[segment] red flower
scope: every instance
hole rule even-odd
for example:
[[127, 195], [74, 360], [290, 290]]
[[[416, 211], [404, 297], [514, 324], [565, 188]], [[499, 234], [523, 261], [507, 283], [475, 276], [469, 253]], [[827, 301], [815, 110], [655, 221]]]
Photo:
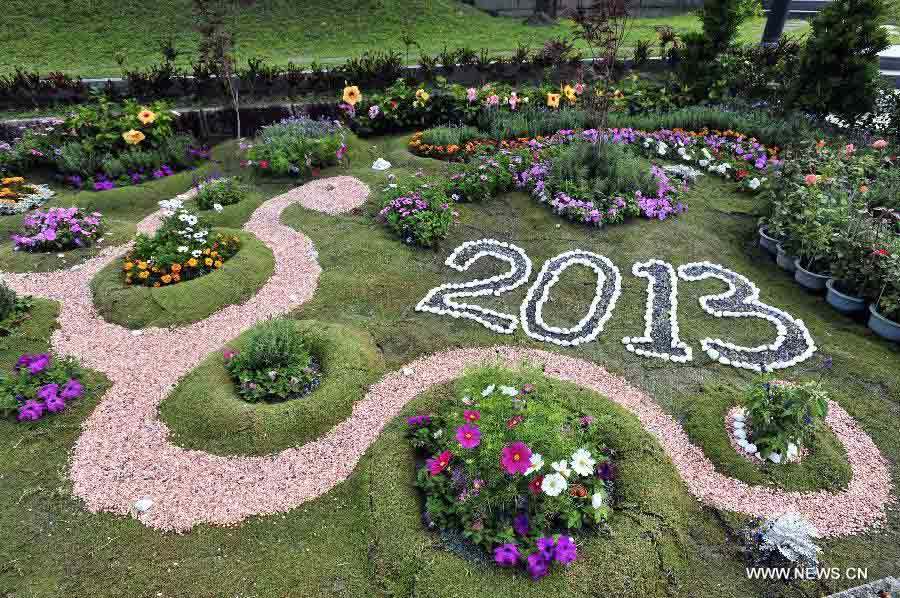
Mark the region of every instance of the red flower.
[[542, 475], [538, 475], [532, 479], [529, 483], [529, 490], [534, 494], [540, 494], [541, 490], [541, 486], [544, 476]]
[[434, 476], [439, 474], [447, 468], [452, 457], [452, 453], [448, 450], [433, 458], [427, 459], [426, 464], [431, 475]]
[[749, 171], [744, 169], [743, 169], [736, 171], [736, 180], [739, 181], [743, 180], [745, 178], [749, 175]]
[[524, 419], [522, 415], [516, 415], [507, 421], [506, 425], [508, 429], [512, 429], [521, 423]]
[[476, 410], [464, 410], [464, 419], [469, 422], [473, 423], [477, 422], [480, 418], [480, 412]]
[[269, 162], [265, 160], [263, 160], [259, 162], [259, 164], [260, 168], [264, 169], [268, 169], [269, 167]]
[[398, 105], [398, 102], [395, 100], [391, 100], [390, 103], [392, 109], [396, 109]]
[[886, 257], [890, 255], [890, 254], [887, 250], [882, 248], [883, 249], [873, 249], [873, 255], [881, 256], [882, 257]]

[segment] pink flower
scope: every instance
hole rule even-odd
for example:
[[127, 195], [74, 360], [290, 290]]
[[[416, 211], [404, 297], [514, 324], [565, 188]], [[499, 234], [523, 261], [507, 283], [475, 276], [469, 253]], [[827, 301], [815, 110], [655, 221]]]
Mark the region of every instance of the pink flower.
[[480, 418], [480, 412], [476, 410], [464, 410], [464, 418], [467, 422], [472, 423], [477, 422]]
[[508, 100], [509, 105], [511, 110], [515, 110], [517, 105], [518, 99], [517, 95], [514, 91], [510, 96]]
[[452, 453], [448, 450], [433, 458], [427, 459], [426, 464], [431, 475], [434, 476], [439, 474], [447, 468], [452, 457]]
[[517, 473], [522, 474], [529, 469], [532, 452], [526, 444], [520, 441], [516, 441], [507, 445], [502, 449], [501, 456], [501, 464], [507, 473], [512, 475]]
[[574, 90], [576, 94], [577, 95], [581, 95], [584, 91], [584, 86], [582, 83], [578, 83], [574, 86]]
[[854, 144], [847, 144], [845, 147], [845, 152], [849, 155], [855, 152], [855, 148]]
[[877, 140], [872, 143], [872, 147], [877, 150], [881, 150], [887, 147], [888, 143], [887, 141], [883, 139], [878, 139], [880, 140]]
[[466, 424], [457, 428], [456, 437], [461, 447], [467, 449], [471, 449], [477, 447], [480, 443], [480, 431], [478, 427], [473, 425]]
[[470, 103], [474, 102], [477, 98], [477, 90], [474, 88], [468, 88], [466, 92], [468, 102]]
[[493, 94], [487, 98], [486, 102], [488, 106], [498, 106], [499, 104], [499, 97], [495, 94]]
[[804, 177], [804, 181], [807, 186], [815, 186], [818, 181], [818, 176], [814, 174], [809, 174]]

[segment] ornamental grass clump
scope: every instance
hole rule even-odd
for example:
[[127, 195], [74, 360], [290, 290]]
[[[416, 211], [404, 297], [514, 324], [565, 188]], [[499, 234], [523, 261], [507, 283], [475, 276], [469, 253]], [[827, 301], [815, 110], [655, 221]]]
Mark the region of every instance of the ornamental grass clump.
[[101, 237], [104, 231], [102, 216], [99, 212], [88, 213], [77, 207], [65, 208], [54, 207], [46, 210], [39, 210], [28, 213], [23, 220], [21, 231], [11, 236], [15, 249], [33, 252], [44, 251], [63, 251], [72, 249], [89, 247]]
[[235, 384], [240, 397], [249, 402], [280, 401], [303, 397], [311, 392], [320, 384], [320, 369], [307, 344], [298, 331], [295, 322], [285, 319], [272, 319], [252, 331], [244, 349], [240, 352], [227, 348], [223, 354], [225, 365]]
[[174, 199], [158, 202], [163, 209], [164, 219], [158, 231], [152, 236], [138, 234], [134, 247], [123, 259], [122, 266], [125, 283], [156, 287], [166, 286], [197, 278], [219, 269], [240, 250], [241, 242], [237, 236], [220, 233], [213, 235], [207, 222], [192, 211], [185, 209], [181, 200]]
[[18, 421], [36, 421], [46, 415], [63, 411], [70, 402], [82, 397], [85, 389], [82, 382], [83, 372], [73, 359], [54, 359], [50, 354], [25, 354], [20, 356], [11, 374], [0, 373], [0, 412], [7, 416], [15, 414]]
[[306, 116], [298, 116], [285, 119], [262, 129], [257, 140], [251, 145], [246, 146], [248, 159], [244, 164], [267, 174], [282, 176], [309, 176], [313, 170], [337, 164], [340, 158], [341, 148], [345, 147], [342, 127], [338, 121], [316, 120]]
[[747, 437], [756, 445], [762, 458], [778, 463], [795, 459], [803, 445], [810, 440], [812, 435], [827, 415], [828, 409], [828, 398], [817, 382], [796, 383], [777, 380], [766, 379], [750, 385], [745, 398], [746, 418], [748, 429]]
[[457, 398], [444, 402], [436, 413], [407, 418], [408, 437], [423, 461], [416, 473], [416, 485], [425, 495], [424, 521], [429, 526], [459, 534], [491, 555], [498, 566], [526, 569], [534, 580], [547, 575], [555, 564], [567, 565], [578, 558], [576, 535], [604, 524], [610, 514], [615, 467], [603, 443], [595, 418], [565, 408], [552, 388], [521, 382], [526, 378], [497, 368], [487, 368], [471, 373], [459, 383]]
[[199, 209], [220, 211], [224, 206], [236, 204], [246, 198], [250, 189], [237, 177], [215, 177], [202, 180], [195, 183], [196, 192], [195, 201]]
[[778, 516], [756, 521], [743, 530], [745, 548], [749, 562], [756, 566], [781, 567], [816, 566], [821, 548], [813, 541], [821, 536], [817, 529], [799, 514], [790, 512]]

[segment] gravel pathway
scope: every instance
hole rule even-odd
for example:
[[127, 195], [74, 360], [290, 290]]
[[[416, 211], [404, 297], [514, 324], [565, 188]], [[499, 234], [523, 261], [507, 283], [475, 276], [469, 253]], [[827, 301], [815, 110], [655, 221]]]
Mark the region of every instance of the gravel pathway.
[[[663, 446], [691, 493], [708, 506], [759, 516], [795, 511], [807, 517], [826, 537], [854, 533], [883, 522], [891, 488], [888, 466], [871, 439], [842, 408], [833, 402], [826, 422], [845, 447], [854, 476], [845, 492], [787, 492], [749, 485], [718, 473], [699, 447], [691, 444], [683, 428], [650, 397], [596, 364], [554, 353], [509, 347], [458, 349], [426, 356], [383, 378], [354, 406], [352, 415], [316, 441], [266, 457], [225, 457], [177, 447], [169, 442], [169, 430], [158, 418], [158, 407], [180, 378], [189, 373], [202, 359], [262, 319], [289, 312], [312, 297], [321, 271], [311, 242], [305, 235], [279, 223], [282, 210], [298, 201], [316, 210], [349, 209], [364, 202], [369, 188], [347, 176], [316, 181], [265, 202], [244, 227], [259, 238], [275, 253], [275, 274], [249, 302], [228, 307], [199, 323], [171, 330], [152, 328], [136, 333], [101, 320], [93, 306], [88, 285], [92, 276], [129, 247], [109, 248], [76, 270], [45, 274], [4, 275], [16, 291], [61, 301], [60, 329], [51, 338], [55, 352], [78, 357], [88, 367], [104, 372], [114, 384], [86, 421], [73, 453], [71, 472], [75, 494], [83, 499], [88, 509], [135, 516], [145, 524], [161, 530], [183, 532], [199, 524], [235, 524], [250, 516], [284, 512], [323, 494], [350, 475], [363, 454], [406, 403], [433, 386], [459, 378], [467, 367], [496, 359], [514, 366], [525, 360], [544, 365], [546, 374], [599, 392], [629, 410]], [[330, 184], [334, 188], [318, 203], [306, 188], [317, 189]], [[160, 222], [156, 213], [139, 224], [141, 230], [150, 231]]]

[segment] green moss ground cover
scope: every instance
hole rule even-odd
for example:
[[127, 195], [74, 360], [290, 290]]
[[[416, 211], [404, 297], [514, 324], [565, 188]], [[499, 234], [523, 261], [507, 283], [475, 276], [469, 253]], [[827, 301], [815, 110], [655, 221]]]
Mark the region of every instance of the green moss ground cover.
[[[436, 252], [403, 247], [370, 217], [377, 210], [371, 201], [362, 212], [334, 218], [295, 206], [284, 213], [283, 222], [309, 235], [316, 247], [323, 270], [315, 297], [291, 315], [300, 320], [325, 322], [328, 330], [366, 331], [372, 341], [352, 340], [375, 378], [418, 357], [448, 348], [509, 343], [559, 351], [597, 363], [647, 391], [683, 424], [721, 471], [749, 481], [793, 488], [839, 488], [847, 482], [843, 457], [826, 434], [817, 439], [815, 457], [796, 470], [776, 475], [740, 464], [704, 422], [715, 421], [752, 374], [712, 362], [696, 349], [694, 362], [680, 366], [640, 358], [625, 351], [620, 338], [642, 332], [646, 282], [630, 275], [631, 263], [656, 256], [676, 264], [711, 259], [750, 277], [762, 290], [761, 299], [804, 320], [821, 350], [810, 360], [781, 374], [786, 378], [820, 378], [827, 391], [870, 434], [891, 465], [895, 484], [899, 484], [900, 437], [896, 433], [900, 412], [900, 349], [867, 335], [864, 327], [831, 311], [821, 298], [801, 291], [755, 244], [756, 201], [711, 177], [704, 177], [688, 192], [689, 212], [664, 223], [639, 220], [608, 229], [589, 229], [560, 220], [522, 193], [511, 193], [482, 204], [460, 205], [460, 222]], [[560, 393], [574, 403], [610, 415], [609, 441], [630, 460], [621, 478], [622, 512], [611, 523], [610, 534], [588, 539], [575, 566], [537, 584], [455, 556], [421, 525], [419, 496], [413, 487], [413, 454], [403, 436], [403, 419], [394, 420], [362, 459], [351, 478], [323, 496], [282, 515], [254, 518], [234, 528], [200, 527], [185, 535], [162, 535], [130, 519], [85, 513], [66, 479], [67, 455], [95, 398], [34, 426], [0, 421], [0, 592], [13, 595], [68, 596], [294, 595], [299, 596], [613, 596], [822, 595], [852, 585], [847, 580], [789, 585], [747, 581], [735, 534], [747, 519], [701, 506], [688, 493], [656, 442], [633, 419], [599, 395], [560, 384]], [[448, 252], [462, 242], [489, 236], [523, 246], [536, 265], [568, 249], [582, 248], [609, 256], [623, 273], [623, 289], [616, 310], [597, 341], [572, 349], [553, 349], [520, 333], [498, 336], [475, 323], [415, 312], [414, 306], [434, 285], [500, 273], [500, 265], [484, 259], [462, 275], [443, 265]], [[193, 376], [210, 382], [210, 397], [203, 397], [189, 376], [161, 408], [179, 444], [230, 454], [267, 452], [260, 443], [275, 447], [297, 443], [330, 427], [330, 412], [290, 429], [288, 413], [266, 413], [280, 438], [262, 438], [254, 418], [240, 426], [238, 410], [229, 410], [227, 380], [215, 354]], [[870, 580], [894, 573], [900, 554], [900, 516], [892, 510], [885, 529], [821, 542], [828, 567], [867, 567]], [[682, 339], [696, 347], [702, 337], [720, 337], [741, 344], [768, 342], [774, 332], [767, 323], [711, 318], [700, 310], [697, 298], [723, 290], [721, 282], [680, 283], [679, 314]], [[370, 169], [373, 158], [386, 157], [397, 175], [443, 172], [445, 164], [412, 156], [405, 150], [406, 136], [351, 142], [350, 169], [332, 168], [324, 174], [353, 174], [377, 189], [387, 179]], [[583, 316], [595, 283], [583, 268], [570, 268], [556, 286], [545, 316], [552, 325], [572, 324]], [[33, 351], [45, 346], [54, 315], [51, 307], [41, 328], [34, 317], [25, 343], [18, 337], [0, 339], [1, 362], [7, 367], [24, 346]], [[407, 412], [426, 411], [450, 391], [450, 386], [436, 388], [409, 404]], [[478, 303], [516, 313], [525, 290]], [[286, 181], [254, 181], [260, 201], [289, 187]], [[363, 378], [339, 401], [343, 409], [363, 395]], [[223, 423], [198, 414], [219, 397]], [[826, 355], [834, 361], [830, 370], [820, 369]]]
[[[375, 48], [406, 52], [400, 38], [405, 31], [413, 36], [427, 53], [434, 54], [446, 47], [468, 46], [475, 49], [486, 48], [496, 52], [512, 52], [520, 42], [536, 47], [549, 39], [570, 33], [573, 24], [569, 20], [550, 27], [528, 27], [519, 18], [495, 17], [456, 0], [358, 0], [347, 6], [320, 0], [306, 0], [301, 3], [284, 0], [269, 0], [245, 10], [238, 27], [238, 52], [242, 62], [251, 57], [263, 57], [274, 63], [337, 63]], [[5, 7], [10, 22], [16, 23], [17, 34], [6, 39], [0, 62], [0, 73], [12, 72], [16, 66], [47, 72], [58, 71], [85, 76], [118, 76], [121, 72], [115, 60], [116, 51], [123, 53], [128, 69], [143, 68], [159, 61], [158, 41], [165, 35], [172, 35], [183, 54], [177, 62], [186, 67], [195, 56], [198, 38], [193, 29], [190, 0], [158, 0], [148, 3], [116, 2], [112, 0], [51, 0], [38, 4], [25, 0], [11, 0]], [[699, 23], [691, 14], [672, 17], [637, 19], [625, 44], [630, 45], [639, 39], [656, 39], [655, 26], [667, 24], [682, 32], [699, 30]], [[759, 41], [764, 21], [758, 18], [744, 28], [741, 36], [750, 43]], [[409, 61], [416, 61], [419, 52], [413, 47]]]

